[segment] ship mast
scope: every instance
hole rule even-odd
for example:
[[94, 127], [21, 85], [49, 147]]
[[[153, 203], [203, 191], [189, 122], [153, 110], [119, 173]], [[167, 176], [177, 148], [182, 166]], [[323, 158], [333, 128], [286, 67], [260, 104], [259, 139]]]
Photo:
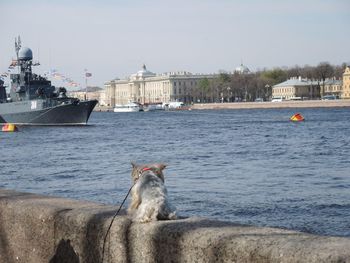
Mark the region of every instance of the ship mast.
[[21, 98], [24, 99], [29, 99], [30, 97], [30, 85], [31, 85], [30, 81], [32, 77], [32, 52], [29, 48], [25, 47], [22, 47], [20, 36], [17, 36], [19, 37], [15, 39], [15, 49], [17, 58], [18, 74], [19, 74], [18, 79], [18, 88], [17, 86], [18, 91], [16, 91]]
[[19, 35], [18, 38], [15, 38], [15, 47], [16, 55], [17, 63], [16, 63], [18, 68], [18, 72], [20, 71], [19, 58], [19, 51], [21, 48], [21, 40]]

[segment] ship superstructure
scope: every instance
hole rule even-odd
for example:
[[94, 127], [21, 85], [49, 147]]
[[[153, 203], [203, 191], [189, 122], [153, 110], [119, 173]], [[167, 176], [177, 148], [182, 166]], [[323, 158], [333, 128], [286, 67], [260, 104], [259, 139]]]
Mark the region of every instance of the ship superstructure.
[[97, 100], [89, 100], [81, 101], [77, 98], [67, 97], [65, 87], [57, 88], [51, 85], [51, 82], [45, 78], [32, 72], [33, 60], [32, 49], [21, 46], [20, 37], [15, 42], [15, 46], [17, 58], [16, 63], [19, 72], [10, 75], [11, 85], [9, 94], [8, 95], [2, 81], [0, 83], [0, 123], [10, 123], [22, 125], [77, 125], [86, 124], [93, 109], [97, 103]]

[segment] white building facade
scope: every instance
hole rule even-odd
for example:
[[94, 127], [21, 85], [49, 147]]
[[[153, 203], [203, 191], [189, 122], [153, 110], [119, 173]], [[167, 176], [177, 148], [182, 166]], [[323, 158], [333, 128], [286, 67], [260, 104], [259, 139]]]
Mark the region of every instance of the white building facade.
[[200, 81], [206, 78], [211, 79], [215, 77], [215, 75], [207, 75], [197, 74], [195, 75], [185, 71], [179, 72], [171, 72], [158, 75], [152, 72], [148, 71], [144, 64], [142, 69], [128, 78], [123, 80], [115, 79], [105, 83], [106, 96], [106, 100], [110, 107], [116, 104], [125, 104], [131, 101], [143, 104], [158, 103], [167, 103], [173, 101], [180, 101], [188, 104], [195, 101], [193, 91], [199, 88]]

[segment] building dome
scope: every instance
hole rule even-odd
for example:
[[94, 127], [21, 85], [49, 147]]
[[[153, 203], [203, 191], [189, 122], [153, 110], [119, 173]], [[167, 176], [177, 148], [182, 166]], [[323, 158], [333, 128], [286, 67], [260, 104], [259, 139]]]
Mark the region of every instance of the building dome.
[[249, 68], [242, 64], [238, 67], [235, 67], [237, 68], [233, 71], [236, 73], [241, 74], [246, 74], [250, 73], [250, 72]]
[[19, 50], [18, 55], [18, 59], [21, 60], [32, 60], [33, 56], [32, 51], [30, 48], [26, 47], [23, 47]]
[[145, 63], [142, 68], [142, 70], [141, 70], [136, 73], [136, 77], [140, 77], [142, 78], [156, 76], [156, 74], [147, 70]]

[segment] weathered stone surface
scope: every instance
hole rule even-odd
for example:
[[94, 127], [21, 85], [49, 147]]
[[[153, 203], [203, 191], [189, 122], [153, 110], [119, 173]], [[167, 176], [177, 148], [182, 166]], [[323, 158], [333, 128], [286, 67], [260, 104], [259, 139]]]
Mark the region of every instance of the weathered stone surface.
[[152, 223], [145, 225], [132, 225], [131, 227], [129, 240], [133, 240], [130, 256], [133, 262], [137, 262], [138, 258], [144, 258], [146, 262], [191, 262], [350, 262], [350, 240], [346, 239], [329, 237], [323, 237], [296, 232], [272, 228], [260, 228], [249, 226], [245, 226], [203, 219], [189, 218], [191, 219], [172, 221]]
[[[173, 221], [163, 221], [145, 224], [132, 224], [123, 211], [117, 216], [106, 239], [104, 258], [104, 263], [115, 262], [350, 262], [350, 239], [344, 238], [316, 236], [298, 232], [271, 228], [263, 228], [241, 225], [198, 218], [191, 218]], [[53, 263], [62, 262], [73, 263], [92, 262], [97, 263], [102, 262], [102, 253], [105, 234], [117, 207], [105, 206], [100, 204], [17, 192], [0, 189], [0, 262], [8, 263], [17, 262]]]
[[203, 103], [205, 104], [198, 103], [191, 106], [191, 109], [196, 110], [208, 110], [208, 109], [212, 110], [217, 109], [215, 110], [222, 109], [261, 109], [292, 108], [313, 108], [318, 107], [322, 108], [335, 107], [350, 107], [350, 100], [305, 100], [303, 101], [293, 101], [271, 102], [270, 101], [264, 102], [242, 102], [236, 103], [238, 102], [232, 103]]

